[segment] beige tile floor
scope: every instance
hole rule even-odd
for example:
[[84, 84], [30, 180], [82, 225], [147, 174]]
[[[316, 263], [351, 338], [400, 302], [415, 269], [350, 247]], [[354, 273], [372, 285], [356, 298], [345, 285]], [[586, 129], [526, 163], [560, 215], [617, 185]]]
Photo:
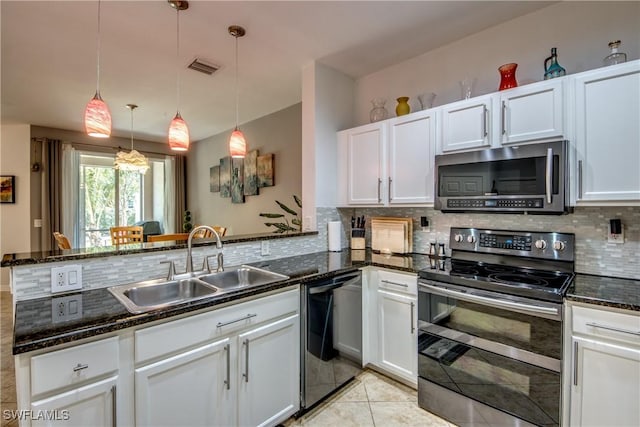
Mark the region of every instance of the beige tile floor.
[[0, 425], [10, 427], [17, 426], [17, 420], [5, 420], [5, 410], [15, 410], [17, 406], [16, 401], [15, 377], [14, 364], [12, 352], [13, 320], [12, 298], [10, 292], [0, 292], [0, 365], [1, 369], [0, 384], [1, 388], [0, 403]]
[[[352, 382], [338, 393], [313, 410], [297, 420], [292, 418], [285, 423], [287, 427], [310, 426], [376, 426], [393, 427], [410, 426], [433, 427], [450, 427], [455, 426], [442, 419], [419, 408], [417, 404], [417, 392], [372, 370], [365, 370]], [[1, 379], [0, 426], [12, 427], [17, 426], [16, 420], [5, 420], [4, 410], [16, 410], [15, 372], [12, 352], [13, 316], [11, 294], [7, 292], [0, 292], [0, 353]]]
[[454, 427], [456, 426], [420, 408], [417, 403], [417, 392], [377, 372], [367, 369], [359, 375], [346, 387], [309, 413], [298, 419], [291, 418], [285, 423], [285, 427], [312, 426], [376, 426], [393, 427], [410, 426], [433, 427]]

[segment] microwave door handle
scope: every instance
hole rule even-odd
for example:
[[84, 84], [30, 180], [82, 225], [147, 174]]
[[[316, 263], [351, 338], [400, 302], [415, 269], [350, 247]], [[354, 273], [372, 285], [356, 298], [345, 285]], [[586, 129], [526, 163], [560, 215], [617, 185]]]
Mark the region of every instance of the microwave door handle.
[[545, 179], [546, 199], [548, 204], [552, 204], [552, 190], [553, 156], [553, 150], [550, 148], [547, 149], [546, 164], [546, 175]]

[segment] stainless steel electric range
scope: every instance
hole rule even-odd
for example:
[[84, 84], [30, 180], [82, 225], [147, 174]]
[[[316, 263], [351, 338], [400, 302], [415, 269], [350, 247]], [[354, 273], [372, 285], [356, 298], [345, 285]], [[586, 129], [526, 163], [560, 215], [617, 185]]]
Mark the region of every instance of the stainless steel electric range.
[[431, 263], [433, 268], [420, 271], [418, 300], [419, 330], [418, 357], [419, 387], [418, 397], [420, 406], [457, 424], [519, 425], [556, 426], [560, 424], [561, 401], [562, 323], [562, 300], [574, 277], [574, 235], [566, 233], [514, 231], [465, 228], [452, 228], [450, 236], [451, 258]]

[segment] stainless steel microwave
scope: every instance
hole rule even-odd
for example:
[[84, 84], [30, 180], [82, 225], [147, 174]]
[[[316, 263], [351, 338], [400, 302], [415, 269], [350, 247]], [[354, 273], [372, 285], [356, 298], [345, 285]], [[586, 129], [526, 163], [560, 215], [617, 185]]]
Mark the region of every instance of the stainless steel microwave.
[[568, 141], [547, 142], [494, 149], [439, 155], [435, 157], [435, 208], [444, 212], [486, 212], [561, 214], [569, 212]]

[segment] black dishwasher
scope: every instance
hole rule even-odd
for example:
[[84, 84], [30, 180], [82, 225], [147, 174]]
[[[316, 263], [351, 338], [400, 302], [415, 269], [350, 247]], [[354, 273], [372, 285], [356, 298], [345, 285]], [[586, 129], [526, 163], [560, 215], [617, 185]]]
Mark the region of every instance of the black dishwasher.
[[301, 347], [301, 409], [299, 416], [349, 382], [362, 371], [362, 283], [360, 270], [310, 282], [303, 285], [301, 296]]

